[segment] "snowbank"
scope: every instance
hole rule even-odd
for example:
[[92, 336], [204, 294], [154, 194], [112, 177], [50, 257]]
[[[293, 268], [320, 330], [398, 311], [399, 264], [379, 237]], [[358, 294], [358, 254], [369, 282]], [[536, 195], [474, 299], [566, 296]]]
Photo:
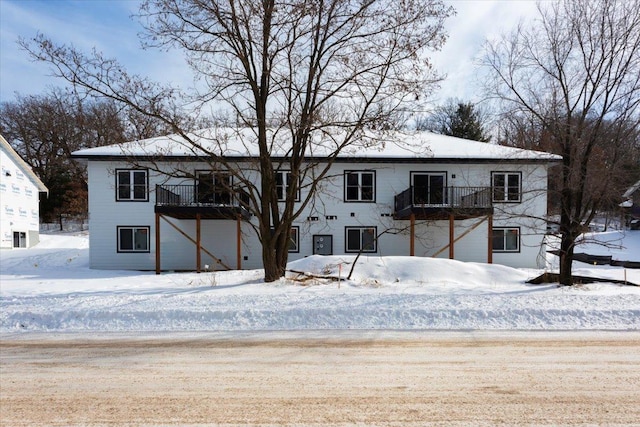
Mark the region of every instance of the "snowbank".
[[[40, 244], [31, 249], [0, 251], [0, 334], [26, 331], [54, 332], [251, 331], [279, 330], [383, 329], [404, 330], [433, 329], [458, 330], [567, 330], [585, 329], [640, 330], [640, 288], [603, 283], [561, 289], [554, 285], [527, 285], [525, 281], [541, 272], [536, 270], [522, 270], [501, 266], [416, 257], [362, 257], [358, 262], [351, 280], [345, 280], [354, 257], [311, 257], [291, 263], [289, 269], [341, 277], [341, 281], [315, 280], [302, 283], [289, 279], [265, 285], [260, 270], [207, 273], [181, 273], [156, 275], [151, 272], [89, 270], [88, 265], [88, 237], [81, 235], [42, 235]], [[598, 268], [576, 264], [578, 273], [622, 280], [624, 269], [610, 267]], [[640, 270], [626, 270], [627, 279], [640, 283]], [[624, 238], [626, 246], [640, 243], [640, 232]]]

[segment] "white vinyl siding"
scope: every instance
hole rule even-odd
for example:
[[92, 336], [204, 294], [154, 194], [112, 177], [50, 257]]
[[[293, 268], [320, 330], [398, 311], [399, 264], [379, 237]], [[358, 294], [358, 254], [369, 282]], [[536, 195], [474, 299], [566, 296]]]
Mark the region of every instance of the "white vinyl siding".
[[[410, 251], [408, 221], [394, 219], [394, 197], [413, 186], [412, 176], [416, 174], [446, 174], [448, 187], [482, 186], [488, 188], [492, 186], [492, 173], [504, 165], [487, 163], [469, 164], [431, 163], [426, 165], [411, 163], [367, 163], [365, 169], [358, 170], [362, 163], [338, 162], [332, 166], [316, 197], [293, 223], [298, 230], [296, 244], [290, 243], [289, 262], [314, 254], [314, 236], [323, 236], [331, 242], [329, 253], [335, 255], [356, 254], [364, 247], [365, 253], [383, 256], [408, 256]], [[127, 170], [128, 162], [89, 161], [90, 212], [89, 225], [91, 230], [90, 261], [92, 268], [109, 269], [153, 270], [155, 266], [156, 233], [154, 203], [116, 203], [114, 196], [115, 170]], [[546, 165], [510, 165], [521, 178], [521, 203], [499, 203], [494, 204], [493, 229], [520, 227], [520, 252], [493, 252], [493, 262], [516, 267], [535, 268], [545, 227], [544, 220], [539, 224], [526, 216], [543, 217], [546, 212], [546, 194], [543, 186], [546, 181]], [[162, 270], [193, 270], [196, 266], [196, 246], [184, 237], [184, 233], [196, 239], [196, 221], [163, 216], [160, 220], [160, 256]], [[479, 217], [455, 221], [454, 237], [464, 236], [455, 242], [455, 260], [486, 263], [493, 236], [488, 235], [488, 222]], [[232, 268], [236, 265], [237, 249], [237, 221], [233, 220], [203, 220], [201, 224], [202, 247]], [[415, 221], [415, 256], [448, 258], [448, 250], [443, 250], [449, 243], [449, 220]], [[259, 222], [256, 216], [241, 222], [241, 260], [243, 269], [262, 268], [261, 243], [252, 228]], [[117, 252], [116, 226], [150, 225], [149, 252]], [[374, 176], [374, 202], [345, 202], [345, 176], [353, 171], [366, 172]], [[148, 168], [149, 188], [154, 189], [156, 185], [195, 185], [193, 178], [167, 178]], [[363, 229], [374, 229], [378, 239], [363, 239]], [[203, 172], [209, 165], [195, 162], [191, 170]], [[201, 262], [214, 266], [218, 265], [203, 252]], [[259, 183], [259, 174], [251, 175], [247, 172], [248, 179]], [[383, 232], [394, 228], [402, 231], [397, 233]], [[239, 165], [249, 171], [251, 165]], [[356, 230], [348, 234], [346, 228]]]

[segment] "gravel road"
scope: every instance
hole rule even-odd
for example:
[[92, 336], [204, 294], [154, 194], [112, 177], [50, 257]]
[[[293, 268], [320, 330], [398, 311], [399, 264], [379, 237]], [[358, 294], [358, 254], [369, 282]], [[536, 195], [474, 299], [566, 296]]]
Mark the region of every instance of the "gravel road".
[[355, 426], [564, 425], [639, 425], [640, 417], [640, 332], [414, 332], [348, 332], [289, 332], [244, 334], [100, 335], [0, 335], [0, 426], [70, 425], [254, 425]]

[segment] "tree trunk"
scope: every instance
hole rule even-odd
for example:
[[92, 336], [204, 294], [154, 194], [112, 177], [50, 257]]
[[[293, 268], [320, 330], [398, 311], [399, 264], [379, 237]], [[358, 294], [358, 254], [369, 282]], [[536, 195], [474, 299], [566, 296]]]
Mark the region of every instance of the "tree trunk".
[[285, 275], [288, 258], [288, 250], [289, 234], [283, 232], [276, 238], [277, 230], [269, 230], [261, 232], [263, 236], [267, 236], [268, 232], [268, 238], [263, 237], [262, 246], [262, 257], [265, 274], [264, 279], [266, 283], [277, 281]]
[[575, 238], [572, 233], [562, 233], [561, 240], [560, 255], [560, 260], [559, 283], [564, 286], [573, 286], [572, 267]]
[[262, 255], [264, 270], [264, 279], [266, 283], [268, 283], [276, 281], [283, 277], [286, 269], [286, 262], [284, 266], [279, 263], [276, 251], [273, 244], [274, 242], [272, 239], [269, 243], [263, 242], [262, 251]]

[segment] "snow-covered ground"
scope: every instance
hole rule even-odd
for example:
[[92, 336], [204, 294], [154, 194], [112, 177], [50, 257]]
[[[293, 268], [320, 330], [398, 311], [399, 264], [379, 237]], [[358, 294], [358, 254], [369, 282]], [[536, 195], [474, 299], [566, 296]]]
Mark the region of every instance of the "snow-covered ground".
[[[358, 261], [352, 280], [298, 282], [288, 279], [265, 285], [261, 270], [206, 273], [165, 273], [159, 276], [151, 272], [92, 270], [88, 268], [88, 236], [84, 234], [43, 234], [39, 245], [28, 250], [0, 250], [0, 334], [31, 332], [130, 332], [326, 330], [342, 329], [397, 330], [585, 330], [589, 329], [640, 330], [640, 287], [601, 283], [565, 288], [554, 285], [526, 285], [526, 280], [540, 274], [540, 270], [520, 270], [502, 266], [413, 257], [363, 257]], [[578, 252], [615, 254], [614, 259], [637, 260], [640, 256], [640, 231], [596, 233], [590, 237], [611, 241], [616, 247], [581, 248]], [[291, 270], [338, 275], [346, 276], [354, 257], [311, 257], [289, 264]], [[613, 267], [596, 267], [575, 263], [575, 274], [629, 281], [640, 284], [640, 271]]]

